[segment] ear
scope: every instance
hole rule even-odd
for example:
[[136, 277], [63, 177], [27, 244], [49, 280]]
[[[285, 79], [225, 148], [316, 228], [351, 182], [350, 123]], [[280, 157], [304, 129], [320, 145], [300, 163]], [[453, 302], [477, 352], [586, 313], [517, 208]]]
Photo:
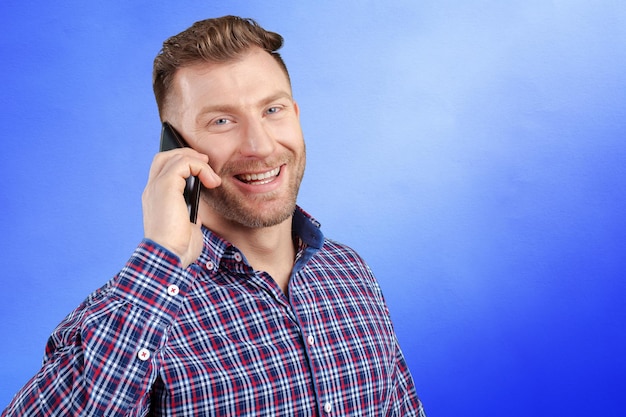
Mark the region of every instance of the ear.
[[295, 111], [297, 117], [299, 118], [300, 114], [299, 107], [296, 101], [294, 99], [293, 103], [294, 107], [294, 111]]

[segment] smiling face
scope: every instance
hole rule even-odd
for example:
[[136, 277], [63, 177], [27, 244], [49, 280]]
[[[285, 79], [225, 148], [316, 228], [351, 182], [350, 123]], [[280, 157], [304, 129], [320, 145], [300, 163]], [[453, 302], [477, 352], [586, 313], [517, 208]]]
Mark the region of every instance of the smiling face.
[[305, 169], [305, 147], [299, 120], [299, 109], [292, 97], [287, 75], [270, 54], [256, 46], [238, 60], [225, 63], [199, 63], [179, 69], [175, 75], [164, 118], [172, 123], [185, 138], [191, 147], [209, 156], [209, 164], [222, 179], [222, 185], [215, 189], [203, 189], [202, 204], [206, 205], [205, 223], [227, 222], [250, 228], [267, 227], [279, 224], [290, 218], [295, 208], [297, 194]]

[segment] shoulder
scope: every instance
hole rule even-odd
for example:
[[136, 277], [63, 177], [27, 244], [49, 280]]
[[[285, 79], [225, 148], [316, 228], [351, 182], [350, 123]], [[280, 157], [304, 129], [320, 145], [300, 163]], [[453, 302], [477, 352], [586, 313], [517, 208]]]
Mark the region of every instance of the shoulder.
[[365, 261], [353, 248], [349, 246], [334, 240], [328, 238], [324, 238], [324, 242], [320, 252], [327, 256], [336, 257], [345, 262], [362, 264], [366, 265]]
[[370, 268], [364, 259], [352, 247], [328, 238], [324, 238], [323, 245], [317, 253], [313, 260], [318, 266], [327, 270], [350, 276], [357, 279], [366, 281], [369, 283], [376, 284], [375, 278]]

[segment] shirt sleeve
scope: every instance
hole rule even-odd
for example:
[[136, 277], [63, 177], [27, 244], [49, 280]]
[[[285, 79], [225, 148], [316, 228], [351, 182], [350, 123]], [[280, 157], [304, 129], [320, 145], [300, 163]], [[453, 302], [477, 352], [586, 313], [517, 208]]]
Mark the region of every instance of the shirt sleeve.
[[192, 274], [182, 269], [179, 258], [150, 240], [143, 240], [117, 276], [91, 295], [59, 324], [50, 337], [46, 347], [42, 368], [16, 395], [1, 416], [74, 416], [79, 415], [100, 416], [107, 415], [126, 416], [145, 415], [149, 404], [149, 394], [158, 372], [158, 358], [167, 332], [177, 315], [192, 278]]
[[407, 364], [392, 323], [391, 316], [388, 306], [379, 284], [372, 271], [365, 261], [359, 257], [364, 269], [364, 275], [370, 283], [376, 296], [382, 305], [384, 313], [388, 323], [389, 331], [395, 345], [395, 377], [393, 382], [395, 387], [394, 398], [392, 402], [394, 405], [394, 416], [399, 416], [406, 417], [410, 416], [417, 417], [426, 417], [421, 401], [417, 394], [413, 378]]
[[395, 415], [402, 416], [426, 417], [422, 404], [417, 395], [413, 380], [399, 345], [397, 345], [397, 378], [396, 382], [397, 388], [396, 396], [397, 398], [396, 402], [398, 409]]
[[363, 269], [361, 274], [369, 284], [375, 297], [382, 307], [388, 326], [389, 333], [395, 346], [395, 359], [394, 390], [392, 403], [394, 416], [410, 417], [426, 417], [421, 401], [417, 394], [413, 378], [407, 364], [399, 343], [393, 326], [389, 309], [377, 279], [367, 263], [354, 251], [354, 255]]

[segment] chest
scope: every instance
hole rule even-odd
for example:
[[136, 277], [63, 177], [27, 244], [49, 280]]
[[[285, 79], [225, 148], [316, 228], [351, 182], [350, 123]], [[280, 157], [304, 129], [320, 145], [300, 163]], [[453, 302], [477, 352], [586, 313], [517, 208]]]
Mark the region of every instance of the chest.
[[384, 304], [368, 286], [343, 276], [320, 278], [305, 272], [292, 279], [289, 301], [261, 280], [202, 282], [190, 293], [176, 323], [169, 332], [162, 354], [161, 380], [153, 399], [154, 404], [180, 415], [279, 415], [312, 416], [330, 405], [336, 411], [343, 410], [345, 416], [359, 407], [369, 407], [384, 397], [391, 387], [394, 369], [394, 341]]

